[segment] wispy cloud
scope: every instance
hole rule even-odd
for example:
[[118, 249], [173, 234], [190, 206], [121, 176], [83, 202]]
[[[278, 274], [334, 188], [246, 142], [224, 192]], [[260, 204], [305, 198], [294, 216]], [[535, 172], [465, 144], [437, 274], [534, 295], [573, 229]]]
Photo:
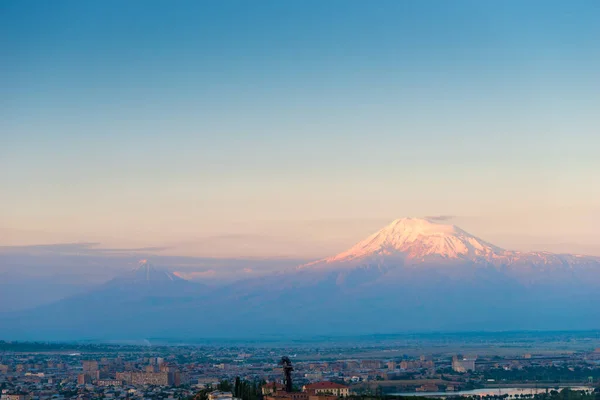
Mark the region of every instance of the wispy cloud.
[[452, 215], [439, 215], [435, 216], [427, 216], [424, 218], [434, 221], [448, 221], [456, 218], [456, 216]]
[[212, 270], [202, 271], [175, 271], [173, 274], [181, 278], [189, 280], [193, 280], [205, 278], [211, 278], [216, 276], [214, 275], [218, 275], [216, 271], [211, 269]]
[[41, 254], [62, 254], [67, 255], [71, 254], [106, 255], [124, 254], [131, 253], [154, 253], [166, 250], [169, 247], [152, 247], [130, 248], [101, 248], [101, 243], [93, 242], [82, 242], [78, 243], [66, 243], [46, 244], [34, 245], [12, 246], [0, 246], [0, 253]]

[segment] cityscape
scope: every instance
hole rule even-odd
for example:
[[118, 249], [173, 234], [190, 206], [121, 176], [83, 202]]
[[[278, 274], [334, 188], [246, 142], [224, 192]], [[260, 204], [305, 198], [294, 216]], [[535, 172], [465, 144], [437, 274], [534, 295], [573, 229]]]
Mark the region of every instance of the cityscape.
[[[230, 400], [236, 398], [247, 400], [330, 400], [338, 398], [357, 398], [365, 399], [414, 397], [531, 398], [542, 399], [552, 393], [567, 389], [600, 397], [600, 346], [600, 333], [586, 334], [551, 333], [541, 336], [523, 333], [506, 336], [476, 335], [465, 339], [453, 336], [424, 339], [404, 336], [395, 338], [364, 339], [342, 345], [335, 345], [330, 342], [302, 343], [292, 347], [279, 344], [224, 344], [217, 346], [195, 345], [61, 344], [14, 342], [0, 342], [0, 384], [3, 400], [88, 399], [104, 398], [125, 399], [187, 399]], [[468, 349], [470, 354], [451, 354], [454, 349]]]

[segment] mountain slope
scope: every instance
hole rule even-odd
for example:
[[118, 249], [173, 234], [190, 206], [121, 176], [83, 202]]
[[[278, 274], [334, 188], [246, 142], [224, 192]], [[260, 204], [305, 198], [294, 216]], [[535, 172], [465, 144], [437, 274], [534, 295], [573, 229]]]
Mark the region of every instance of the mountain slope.
[[119, 282], [133, 284], [156, 284], [173, 282], [175, 283], [180, 282], [184, 282], [185, 280], [166, 270], [159, 270], [148, 261], [144, 259], [139, 262], [138, 267], [128, 272], [113, 279], [113, 282]]

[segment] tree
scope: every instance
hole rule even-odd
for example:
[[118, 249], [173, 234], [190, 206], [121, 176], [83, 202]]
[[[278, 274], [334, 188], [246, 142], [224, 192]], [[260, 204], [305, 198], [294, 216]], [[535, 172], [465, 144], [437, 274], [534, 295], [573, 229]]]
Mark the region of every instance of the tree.
[[241, 397], [241, 387], [240, 378], [238, 377], [237, 376], [235, 380], [234, 393], [234, 397]]
[[233, 388], [231, 384], [228, 380], [222, 380], [217, 386], [217, 390], [227, 392], [231, 392]]
[[190, 400], [208, 400], [208, 394], [212, 391], [212, 387], [208, 386], [207, 387], [203, 389], [190, 398]]

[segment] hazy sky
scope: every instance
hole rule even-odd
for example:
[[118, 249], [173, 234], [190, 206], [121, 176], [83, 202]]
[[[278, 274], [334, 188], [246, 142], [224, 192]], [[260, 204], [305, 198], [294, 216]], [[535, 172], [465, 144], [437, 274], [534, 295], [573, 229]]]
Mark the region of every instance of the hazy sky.
[[459, 226], [502, 246], [600, 254], [600, 1], [584, 1], [316, 1], [4, 1], [0, 3], [0, 245], [95, 241], [111, 246], [171, 246], [174, 253], [215, 256], [266, 255], [317, 256], [339, 251], [393, 219], [404, 216], [454, 215]]

